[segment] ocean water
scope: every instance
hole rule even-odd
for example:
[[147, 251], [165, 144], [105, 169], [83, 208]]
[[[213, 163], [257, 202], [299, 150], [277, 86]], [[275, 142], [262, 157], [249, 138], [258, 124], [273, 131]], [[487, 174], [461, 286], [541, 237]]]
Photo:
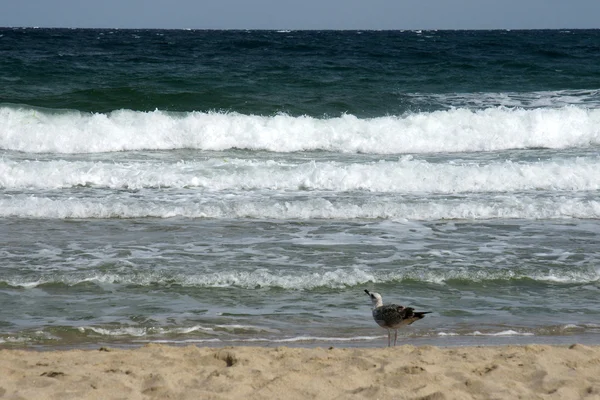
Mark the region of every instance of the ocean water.
[[16, 29], [0, 28], [0, 347], [83, 347], [104, 344], [128, 346], [152, 342], [208, 345], [383, 346], [387, 334], [373, 322], [365, 289], [380, 292], [386, 300], [433, 313], [401, 332], [400, 343], [445, 345], [519, 343], [600, 343], [600, 31], [230, 31]]

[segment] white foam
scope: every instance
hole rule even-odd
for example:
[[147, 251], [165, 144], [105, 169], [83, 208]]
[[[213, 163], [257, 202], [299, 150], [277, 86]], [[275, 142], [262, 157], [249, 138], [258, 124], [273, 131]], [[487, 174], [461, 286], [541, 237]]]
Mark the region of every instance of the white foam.
[[527, 194], [501, 195], [492, 197], [422, 198], [417, 201], [406, 200], [396, 196], [352, 199], [341, 196], [337, 198], [315, 194], [307, 198], [288, 198], [264, 194], [220, 196], [216, 194], [207, 194], [200, 198], [191, 194], [183, 196], [176, 201], [162, 201], [156, 198], [139, 198], [134, 195], [112, 193], [110, 197], [94, 199], [58, 198], [23, 195], [0, 196], [0, 217], [73, 219], [140, 218], [152, 217], [159, 218], [170, 218], [174, 217], [227, 219], [238, 218], [295, 220], [314, 219], [337, 219], [436, 220], [447, 219], [468, 220], [511, 219], [562, 219], [567, 218], [600, 219], [600, 200], [578, 196], [556, 195], [549, 197], [539, 197]]
[[135, 340], [132, 342], [147, 343], [170, 344], [194, 343], [215, 343], [224, 342], [218, 338], [211, 338], [209, 339], [184, 339], [180, 340], [170, 339], [163, 339], [141, 340]]
[[343, 337], [332, 337], [310, 336], [299, 336], [293, 337], [279, 339], [271, 338], [223, 339], [217, 338], [203, 339], [192, 338], [194, 339], [163, 339], [141, 340], [136, 341], [146, 343], [150, 342], [155, 343], [169, 343], [173, 344], [180, 343], [249, 343], [255, 343], [259, 342], [270, 343], [285, 343], [308, 342], [343, 342], [370, 341], [383, 338], [386, 336], [365, 336]]
[[29, 337], [28, 337], [27, 337], [5, 336], [7, 337], [0, 338], [0, 344], [5, 343], [23, 343], [32, 341], [33, 339]]
[[378, 161], [352, 164], [330, 161], [313, 161], [294, 164], [289, 162], [269, 160], [217, 159], [171, 163], [155, 162], [96, 162], [59, 160], [47, 161], [30, 161], [0, 160], [0, 188], [11, 189], [33, 188], [38, 189], [56, 189], [83, 186], [101, 188], [136, 190], [146, 188], [195, 188], [214, 191], [235, 190], [306, 191], [363, 191], [389, 193], [457, 193], [510, 192], [530, 190], [575, 191], [600, 190], [600, 157], [584, 157], [543, 161], [532, 163], [521, 163], [502, 160], [485, 164], [470, 163], [433, 163], [406, 156], [394, 161]]
[[[265, 269], [260, 269], [250, 272], [238, 271], [211, 273], [205, 273], [196, 275], [184, 274], [172, 274], [160, 271], [156, 272], [129, 274], [119, 274], [115, 273], [107, 274], [100, 273], [93, 275], [82, 276], [78, 274], [58, 276], [54, 274], [38, 278], [32, 281], [10, 280], [4, 281], [9, 285], [17, 287], [32, 288], [51, 283], [60, 283], [68, 285], [75, 285], [85, 282], [95, 282], [101, 284], [129, 284], [147, 286], [157, 284], [176, 284], [184, 286], [201, 287], [243, 287], [247, 288], [266, 287], [280, 287], [295, 290], [311, 289], [322, 286], [337, 288], [356, 285], [375, 280], [374, 276], [368, 272], [357, 268], [351, 269], [337, 269], [333, 271], [307, 273], [294, 275], [283, 273], [272, 272]], [[240, 329], [263, 329], [259, 327], [222, 325], [218, 327], [223, 330]], [[205, 329], [198, 325], [197, 329]]]
[[215, 328], [231, 332], [236, 331], [246, 331], [259, 332], [276, 333], [280, 333], [280, 330], [263, 327], [250, 325], [232, 324], [227, 325], [215, 325]]
[[234, 148], [283, 152], [318, 150], [353, 153], [407, 153], [489, 151], [505, 149], [540, 147], [553, 148], [584, 147], [600, 144], [600, 110], [571, 106], [555, 109], [509, 109], [501, 107], [481, 110], [458, 109], [408, 115], [361, 119], [351, 115], [325, 119], [280, 115], [268, 117], [233, 113], [184, 113], [117, 111], [107, 114], [91, 114], [76, 112], [54, 112], [3, 106], [0, 110], [0, 148], [32, 153], [84, 153], [152, 149], [176, 149], [187, 148], [209, 150], [222, 150]]
[[332, 337], [310, 336], [299, 336], [297, 337], [293, 337], [280, 339], [262, 338], [254, 338], [237, 340], [235, 341], [248, 342], [264, 342], [283, 343], [306, 342], [311, 342], [318, 341], [322, 342], [337, 341], [345, 342], [360, 341], [368, 341], [376, 339], [383, 337], [384, 336], [366, 336], [344, 337]]
[[444, 337], [448, 336], [451, 337], [464, 335], [467, 336], [495, 336], [493, 337], [500, 336], [533, 336], [536, 334], [529, 332], [520, 332], [513, 330], [509, 329], [504, 331], [496, 332], [484, 332], [476, 331], [468, 333], [461, 334], [454, 332], [440, 332], [436, 335]]
[[442, 107], [453, 108], [485, 109], [498, 107], [532, 109], [541, 108], [557, 109], [570, 106], [583, 106], [589, 108], [600, 108], [600, 90], [596, 89], [588, 90], [582, 89], [580, 90], [538, 91], [530, 92], [485, 92], [463, 93], [419, 93], [405, 94], [410, 100], [412, 104], [427, 107], [434, 103]]
[[85, 333], [86, 331], [90, 331], [97, 334], [105, 336], [132, 336], [139, 337], [146, 336], [149, 330], [152, 330], [152, 328], [138, 327], [127, 327], [111, 329], [95, 327], [79, 327], [78, 329], [81, 333]]
[[[593, 269], [574, 269], [557, 273], [551, 271], [541, 272], [519, 272], [511, 270], [483, 270], [476, 268], [427, 268], [413, 267], [406, 269], [397, 269], [385, 271], [373, 271], [368, 267], [344, 267], [328, 271], [319, 270], [318, 272], [304, 271], [292, 273], [286, 270], [281, 272], [273, 270], [257, 269], [250, 271], [206, 272], [195, 274], [179, 274], [166, 271], [160, 271], [132, 273], [98, 273], [94, 275], [70, 274], [66, 273], [61, 275], [53, 274], [44, 275], [28, 281], [9, 279], [0, 281], [15, 287], [32, 288], [51, 283], [60, 283], [68, 285], [75, 285], [85, 282], [90, 282], [105, 285], [138, 285], [142, 286], [165, 285], [180, 285], [186, 287], [239, 287], [251, 289], [276, 287], [291, 290], [309, 290], [321, 287], [332, 288], [358, 287], [367, 284], [379, 284], [409, 280], [429, 283], [444, 284], [449, 281], [458, 280], [474, 282], [481, 282], [493, 280], [502, 281], [518, 279], [529, 279], [540, 282], [571, 284], [576, 283], [594, 283], [600, 281], [600, 271]], [[264, 328], [255, 326], [217, 325], [220, 330], [234, 330], [239, 329], [264, 331]], [[199, 325], [188, 329], [207, 331], [211, 329]]]
[[[184, 342], [188, 343], [221, 342], [246, 342], [250, 343], [255, 342], [288, 343], [301, 342], [328, 341], [350, 342], [353, 341], [367, 341], [380, 338], [380, 336], [331, 337], [310, 336], [301, 336], [282, 338], [275, 338], [259, 337], [230, 339], [216, 338], [167, 339], [150, 339], [149, 341], [160, 343], [175, 343]], [[77, 328], [81, 333], [92, 332], [104, 336], [127, 336], [141, 338], [152, 335], [183, 334], [187, 334], [196, 331], [213, 332], [215, 329], [196, 326], [188, 328], [184, 327], [171, 328], [153, 327], [130, 327], [106, 328], [87, 326]], [[280, 333], [278, 330], [249, 326], [241, 326], [241, 324], [239, 329], [257, 328], [251, 330], [255, 332]], [[234, 325], [225, 325], [231, 329]], [[147, 341], [144, 339], [138, 339], [138, 341]], [[218, 325], [215, 327], [223, 327]]]
[[479, 331], [476, 331], [472, 333], [471, 333], [467, 335], [478, 336], [534, 336], [534, 333], [528, 332], [519, 332], [512, 330], [504, 330], [506, 331], [496, 332], [489, 332], [483, 333]]
[[104, 328], [91, 326], [79, 327], [78, 329], [81, 333], [85, 333], [89, 331], [104, 336], [124, 336], [143, 337], [149, 335], [182, 334], [188, 334], [194, 332], [214, 332], [213, 328], [196, 325], [198, 326], [186, 327], [167, 328], [157, 327], [130, 327], [108, 328]]

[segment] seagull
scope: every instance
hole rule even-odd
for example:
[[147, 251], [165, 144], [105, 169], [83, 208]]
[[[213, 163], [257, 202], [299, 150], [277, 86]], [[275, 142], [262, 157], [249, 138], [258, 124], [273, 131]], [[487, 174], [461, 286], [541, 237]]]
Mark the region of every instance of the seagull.
[[397, 336], [397, 330], [402, 326], [411, 324], [418, 320], [423, 319], [425, 315], [432, 312], [414, 312], [414, 308], [393, 304], [389, 304], [383, 305], [382, 297], [379, 293], [371, 292], [365, 289], [366, 294], [370, 296], [373, 306], [372, 314], [375, 321], [379, 326], [388, 330], [388, 347], [391, 347], [391, 330], [394, 330], [394, 346], [396, 346]]

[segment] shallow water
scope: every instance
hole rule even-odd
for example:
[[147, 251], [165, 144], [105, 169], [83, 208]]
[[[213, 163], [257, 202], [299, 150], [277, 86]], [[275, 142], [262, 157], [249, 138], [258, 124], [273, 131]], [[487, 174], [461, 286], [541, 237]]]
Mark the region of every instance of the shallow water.
[[225, 343], [303, 343], [356, 342], [371, 345], [382, 333], [370, 318], [369, 301], [362, 288], [380, 291], [387, 298], [435, 313], [404, 331], [412, 340], [475, 341], [486, 335], [494, 343], [506, 336], [551, 340], [555, 336], [576, 336], [589, 341], [600, 333], [598, 322], [598, 254], [590, 250], [598, 247], [598, 224], [579, 221], [436, 221], [432, 222], [263, 220], [149, 219], [120, 220], [5, 220], [2, 237], [5, 268], [0, 296], [4, 305], [2, 326], [5, 331], [15, 331], [19, 334], [2, 336], [6, 342], [23, 340], [46, 344], [82, 344], [101, 341], [130, 341], [165, 340], [174, 342]]

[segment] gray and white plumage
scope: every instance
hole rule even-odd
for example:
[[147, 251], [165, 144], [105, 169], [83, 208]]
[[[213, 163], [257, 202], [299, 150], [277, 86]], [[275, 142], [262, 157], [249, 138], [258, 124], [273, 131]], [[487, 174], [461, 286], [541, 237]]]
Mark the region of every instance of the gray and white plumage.
[[400, 327], [411, 324], [418, 320], [423, 319], [425, 315], [432, 312], [415, 312], [413, 308], [395, 304], [390, 304], [384, 305], [381, 295], [379, 293], [371, 292], [365, 289], [365, 292], [370, 296], [373, 307], [372, 314], [376, 323], [383, 328], [388, 330], [388, 346], [391, 346], [391, 330], [395, 331], [394, 338], [394, 346], [396, 345], [397, 337], [397, 331]]

